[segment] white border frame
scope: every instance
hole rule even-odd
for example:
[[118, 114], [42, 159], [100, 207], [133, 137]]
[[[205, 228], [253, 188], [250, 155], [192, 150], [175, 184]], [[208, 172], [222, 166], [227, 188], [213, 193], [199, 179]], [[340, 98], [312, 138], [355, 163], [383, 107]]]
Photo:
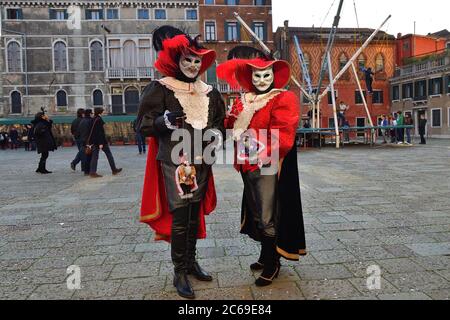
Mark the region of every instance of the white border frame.
[[[15, 88], [9, 92], [9, 98], [10, 106], [9, 110], [11, 115], [19, 115], [23, 114], [24, 109], [23, 111], [24, 106], [23, 101], [23, 93]], [[12, 93], [15, 93], [13, 92], [18, 92], [20, 94], [21, 104], [21, 113], [13, 113], [12, 110]]]
[[[51, 48], [52, 54], [52, 69], [54, 73], [64, 73], [68, 71], [70, 71], [69, 65], [69, 61], [68, 48], [67, 41], [61, 38], [57, 39], [52, 42], [52, 50]], [[62, 71], [56, 71], [55, 68], [55, 54], [54, 56], [55, 50], [55, 44], [58, 42], [62, 42], [65, 44], [66, 52], [66, 70]]]
[[[354, 90], [355, 94], [355, 105], [358, 106], [364, 106], [364, 102], [362, 98], [361, 96], [361, 103], [356, 103], [356, 94], [362, 95], [361, 94], [361, 92], [357, 89]], [[363, 90], [364, 98], [367, 99], [367, 90]]]
[[[108, 19], [105, 19], [105, 8], [101, 7], [93, 7], [95, 8], [90, 7], [89, 8], [85, 8], [84, 15], [84, 19], [81, 20], [84, 21], [104, 21]], [[86, 10], [99, 11], [103, 11], [103, 19], [86, 19]]]
[[15, 7], [13, 6], [9, 6], [11, 7], [5, 7], [4, 10], [4, 20], [7, 21], [21, 21], [26, 19], [21, 18], [23, 19], [8, 19], [7, 14], [7, 10], [12, 9], [18, 9], [22, 10], [22, 18], [23, 16], [23, 8], [19, 6]]
[[[94, 72], [104, 72], [106, 68], [105, 61], [105, 47], [103, 41], [97, 38], [95, 38], [91, 40], [90, 39], [88, 48], [89, 54], [89, 71]], [[102, 46], [103, 66], [103, 70], [92, 70], [91, 50], [91, 44], [95, 42], [100, 42], [100, 43]]]
[[[384, 105], [385, 103], [384, 90], [377, 89], [373, 89], [372, 98], [372, 104], [375, 105]], [[375, 91], [376, 92], [381, 92], [382, 94], [382, 100], [384, 101], [380, 102], [374, 102], [373, 100]]]
[[[442, 114], [442, 108], [432, 108], [431, 110], [430, 108], [431, 121], [430, 126], [431, 124], [431, 128], [442, 128], [443, 123]], [[433, 123], [434, 118], [433, 113], [434, 110], [439, 110], [440, 112], [440, 125], [438, 126], [434, 126]]]
[[[6, 73], [22, 73], [24, 72], [23, 60], [23, 49], [21, 41], [16, 40], [18, 39], [12, 38], [6, 42], [5, 51], [5, 57]], [[8, 47], [11, 42], [15, 42], [19, 44], [20, 58], [20, 71], [11, 71], [9, 70], [8, 55]]]

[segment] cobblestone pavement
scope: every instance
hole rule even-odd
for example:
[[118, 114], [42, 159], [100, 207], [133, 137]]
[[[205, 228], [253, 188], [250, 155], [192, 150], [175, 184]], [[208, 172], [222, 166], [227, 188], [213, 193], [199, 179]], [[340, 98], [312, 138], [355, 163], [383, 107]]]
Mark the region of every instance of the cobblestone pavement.
[[[258, 245], [239, 234], [239, 225], [242, 184], [238, 175], [229, 167], [218, 166], [215, 170], [219, 204], [216, 213], [207, 218], [209, 238], [198, 243], [199, 262], [214, 274], [214, 281], [208, 284], [192, 281], [199, 299], [430, 299], [450, 299], [450, 141], [435, 141], [428, 145], [409, 148], [387, 147], [380, 148], [355, 147], [338, 150], [330, 148], [300, 152], [301, 182], [309, 255], [297, 263], [284, 261], [281, 275], [271, 287], [262, 289], [252, 285], [257, 275], [249, 271], [249, 264], [258, 257]], [[135, 147], [118, 147], [112, 149], [118, 164], [124, 167], [124, 174], [116, 177], [111, 176], [103, 155], [99, 169], [106, 177], [94, 181], [70, 170], [69, 163], [76, 149], [66, 148], [50, 155], [48, 167], [56, 172], [52, 175], [44, 176], [33, 173], [38, 159], [36, 154], [20, 151], [0, 151], [0, 299], [179, 299], [172, 285], [172, 271], [168, 244], [154, 242], [149, 228], [137, 221], [145, 157], [138, 156]], [[74, 264], [81, 268], [81, 290], [67, 290], [67, 268]], [[367, 286], [367, 268], [373, 265], [381, 267], [381, 290], [369, 290]]]

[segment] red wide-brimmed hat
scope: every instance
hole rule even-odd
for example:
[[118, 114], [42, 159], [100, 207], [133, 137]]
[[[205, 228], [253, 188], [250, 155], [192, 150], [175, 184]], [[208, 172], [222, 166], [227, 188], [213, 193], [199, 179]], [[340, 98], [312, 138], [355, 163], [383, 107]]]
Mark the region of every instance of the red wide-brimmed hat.
[[252, 82], [252, 78], [253, 68], [263, 70], [273, 66], [274, 74], [274, 89], [282, 89], [289, 83], [291, 75], [291, 69], [289, 63], [283, 60], [269, 60], [261, 58], [256, 58], [254, 59], [233, 59], [219, 65], [217, 69], [217, 77], [224, 80], [232, 86], [235, 87], [240, 86], [246, 91], [254, 91], [255, 89]]
[[195, 42], [190, 40], [186, 35], [182, 34], [169, 39], [165, 39], [162, 43], [162, 49], [159, 53], [154, 66], [161, 73], [166, 76], [175, 77], [179, 71], [179, 59], [181, 55], [190, 53], [202, 57], [202, 65], [199, 72], [199, 75], [203, 74], [215, 61], [216, 57], [216, 52], [213, 50], [206, 49], [195, 45]]

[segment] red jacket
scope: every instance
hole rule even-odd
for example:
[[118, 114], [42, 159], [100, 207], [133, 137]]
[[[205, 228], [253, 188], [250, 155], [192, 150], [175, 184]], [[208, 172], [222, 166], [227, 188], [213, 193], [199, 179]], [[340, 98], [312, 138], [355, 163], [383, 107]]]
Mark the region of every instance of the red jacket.
[[[296, 131], [298, 127], [300, 115], [300, 107], [298, 99], [296, 95], [289, 91], [282, 91], [278, 95], [268, 100], [265, 106], [255, 112], [247, 129], [255, 129], [257, 135], [256, 140], [263, 143], [266, 147], [266, 151], [261, 154], [262, 163], [267, 165], [270, 161], [270, 157], [276, 148], [279, 153], [279, 160], [284, 159], [295, 143]], [[229, 115], [225, 120], [225, 127], [228, 129], [235, 129], [237, 120], [244, 110], [244, 104], [241, 99], [237, 99]], [[258, 169], [258, 165], [252, 164], [246, 161], [245, 164], [238, 163], [236, 155], [238, 151], [235, 151], [235, 169], [242, 172], [254, 171]], [[268, 133], [267, 137], [262, 133], [257, 130], [266, 129]], [[272, 141], [271, 136], [271, 132], [273, 137], [277, 137], [276, 141]], [[274, 130], [278, 130], [278, 135]]]

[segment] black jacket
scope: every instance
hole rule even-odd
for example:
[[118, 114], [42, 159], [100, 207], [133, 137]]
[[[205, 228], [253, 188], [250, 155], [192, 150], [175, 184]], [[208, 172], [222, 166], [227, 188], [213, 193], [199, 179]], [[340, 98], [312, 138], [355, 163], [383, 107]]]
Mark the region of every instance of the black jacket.
[[71, 127], [71, 132], [74, 138], [78, 140], [80, 137], [79, 126], [83, 118], [82, 117], [78, 117], [72, 122]]
[[105, 123], [102, 118], [99, 116], [93, 119], [93, 126], [91, 139], [90, 144], [93, 144], [98, 146], [101, 145], [107, 145], [108, 143], [105, 132], [104, 127]]
[[427, 121], [426, 119], [420, 119], [419, 122], [419, 134], [421, 135], [425, 135], [426, 131]]
[[46, 152], [54, 151], [57, 149], [56, 142], [53, 135], [52, 131], [52, 127], [53, 121], [51, 120], [48, 121], [38, 118], [32, 121], [33, 126], [32, 130], [35, 138], [37, 148], [37, 152], [40, 154]]
[[[179, 101], [175, 96], [174, 92], [165, 87], [157, 81], [153, 81], [145, 89], [141, 99], [137, 121], [138, 125], [139, 131], [144, 137], [156, 137], [159, 141], [159, 147], [157, 160], [167, 162], [171, 162], [171, 155], [172, 151], [179, 143], [179, 141], [171, 141], [172, 130], [167, 129], [164, 123], [164, 113], [167, 109], [170, 112], [179, 112], [183, 111], [182, 107]], [[225, 104], [218, 90], [214, 89], [206, 95], [209, 97], [209, 110], [207, 127], [202, 130], [217, 129], [224, 133]], [[201, 154], [195, 154], [204, 150], [195, 150], [193, 141], [191, 144], [191, 154], [193, 159]], [[190, 132], [192, 138], [194, 136], [194, 128], [189, 124], [185, 123], [184, 129]]]
[[89, 117], [86, 117], [81, 120], [78, 128], [79, 132], [79, 139], [85, 143], [86, 144], [92, 144], [92, 142], [88, 142], [89, 135], [91, 131], [93, 122], [93, 119]]

